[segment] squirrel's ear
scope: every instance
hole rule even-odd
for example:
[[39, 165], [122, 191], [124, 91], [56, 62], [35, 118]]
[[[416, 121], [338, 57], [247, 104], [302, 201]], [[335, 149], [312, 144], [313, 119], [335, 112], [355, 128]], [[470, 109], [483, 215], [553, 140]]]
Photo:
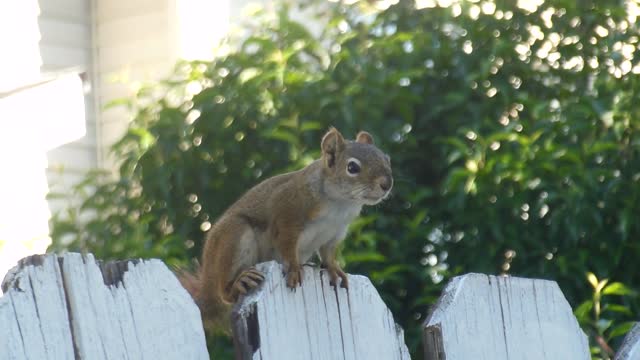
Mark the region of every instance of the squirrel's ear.
[[369, 144], [373, 145], [374, 143], [373, 136], [372, 138], [371, 134], [365, 131], [361, 131], [357, 134], [356, 138], [356, 142], [360, 143]]
[[325, 163], [328, 167], [332, 167], [335, 163], [337, 153], [343, 150], [344, 146], [344, 139], [338, 130], [332, 127], [330, 129], [324, 136], [321, 143], [322, 154], [325, 161]]

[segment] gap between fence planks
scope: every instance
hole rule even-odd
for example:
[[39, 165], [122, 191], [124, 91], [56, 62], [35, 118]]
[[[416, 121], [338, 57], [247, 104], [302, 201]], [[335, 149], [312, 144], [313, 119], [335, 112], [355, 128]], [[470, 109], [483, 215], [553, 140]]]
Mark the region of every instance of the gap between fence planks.
[[240, 301], [233, 310], [234, 335], [237, 358], [245, 360], [252, 359], [268, 360], [331, 359], [369, 359], [400, 360], [411, 359], [404, 341], [404, 334], [368, 278], [349, 274], [349, 290], [331, 286], [326, 272], [315, 267], [305, 266], [302, 286], [293, 291], [287, 288], [282, 266], [274, 261], [257, 265], [265, 275], [265, 281], [256, 292], [252, 293]]
[[491, 276], [480, 274], [467, 274], [452, 279], [447, 285], [434, 309], [424, 324], [425, 360], [464, 360], [468, 359], [481, 360], [506, 360], [510, 359], [527, 360], [589, 360], [590, 356], [587, 338], [580, 328], [570, 306], [556, 283], [552, 281], [500, 276]]
[[0, 346], [2, 359], [204, 359], [209, 359], [199, 312], [193, 301], [164, 263], [158, 260], [143, 260], [103, 263], [95, 260], [92, 255], [83, 256], [74, 252], [60, 257], [52, 254], [31, 256], [22, 260], [18, 266], [8, 273], [2, 285], [5, 294], [0, 300]]

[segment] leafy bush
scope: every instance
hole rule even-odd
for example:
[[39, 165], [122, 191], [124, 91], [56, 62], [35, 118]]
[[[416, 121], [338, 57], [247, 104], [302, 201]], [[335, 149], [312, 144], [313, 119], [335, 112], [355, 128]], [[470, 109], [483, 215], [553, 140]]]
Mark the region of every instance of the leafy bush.
[[[634, 287], [640, 279], [640, 273], [628, 268], [640, 255], [640, 225], [635, 219], [640, 212], [639, 109], [633, 102], [638, 91], [638, 29], [620, 1], [584, 1], [550, 0], [539, 6], [518, 7], [515, 2], [457, 1], [443, 8], [430, 1], [419, 1], [425, 8], [417, 9], [412, 1], [403, 1], [384, 10], [374, 10], [375, 1], [350, 6], [320, 2], [327, 25], [320, 43], [304, 26], [290, 18], [286, 5], [275, 15], [265, 14], [238, 45], [212, 62], [180, 62], [169, 79], [141, 88], [135, 97], [124, 102], [133, 116], [129, 131], [113, 149], [121, 163], [117, 180], [100, 173], [91, 174], [75, 191], [84, 194], [82, 202], [52, 220], [53, 250], [69, 249], [90, 251], [103, 258], [160, 257], [172, 264], [182, 264], [199, 255], [205, 229], [243, 192], [266, 177], [303, 166], [318, 155], [319, 139], [330, 124], [351, 138], [361, 128], [373, 133], [378, 144], [391, 154], [396, 182], [393, 198], [381, 206], [367, 209], [351, 229], [342, 253], [348, 271], [369, 275], [404, 329], [414, 357], [420, 358], [420, 323], [448, 277], [471, 271], [556, 279], [574, 307], [589, 299], [593, 304], [578, 308], [583, 327], [590, 327], [589, 311], [594, 309], [594, 290], [584, 278], [588, 272]], [[631, 319], [640, 304], [630, 291], [609, 301], [609, 326]], [[589, 332], [596, 356], [608, 357], [595, 340], [607, 329]], [[612, 331], [614, 348], [624, 331]]]
[[638, 295], [624, 284], [617, 282], [610, 283], [608, 279], [599, 280], [593, 273], [588, 273], [587, 278], [593, 289], [593, 297], [585, 301], [576, 308], [575, 314], [580, 324], [585, 331], [594, 342], [591, 351], [595, 358], [607, 357], [613, 354], [613, 349], [607, 344], [611, 339], [627, 333], [631, 328], [635, 322], [628, 321], [615, 324], [610, 315], [623, 314], [632, 317], [632, 313], [628, 307], [606, 301], [610, 296]]

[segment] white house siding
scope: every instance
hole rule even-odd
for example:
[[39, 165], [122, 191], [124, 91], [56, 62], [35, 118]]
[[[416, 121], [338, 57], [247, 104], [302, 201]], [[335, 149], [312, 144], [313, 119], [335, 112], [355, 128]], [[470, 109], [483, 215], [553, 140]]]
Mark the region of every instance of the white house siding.
[[[193, 59], [206, 60], [212, 58], [214, 46], [225, 36], [231, 23], [241, 27], [243, 19], [243, 8], [249, 4], [273, 5], [273, 0], [94, 0], [95, 18], [96, 74], [99, 98], [97, 106], [101, 107], [115, 99], [130, 96], [138, 84], [165, 78], [169, 74], [178, 59]], [[108, 148], [124, 134], [130, 120], [130, 115], [122, 108], [113, 109], [100, 113], [98, 122], [100, 135], [98, 145], [99, 162], [106, 168], [114, 168], [115, 162], [108, 154]]]
[[0, 3], [0, 65], [0, 133], [2, 137], [0, 163], [3, 175], [0, 183], [0, 276], [20, 258], [29, 254], [45, 252], [49, 242], [47, 225], [50, 213], [63, 209], [65, 202], [44, 200], [48, 192], [70, 192], [71, 186], [88, 170], [98, 166], [96, 146], [97, 142], [93, 96], [89, 80], [84, 87], [78, 75], [82, 74], [87, 79], [92, 67], [92, 25], [90, 0], [19, 0]]
[[[5, 159], [0, 155], [0, 166], [13, 175], [11, 179], [20, 191], [10, 186], [6, 175], [0, 186], [0, 214], [12, 214], [0, 221], [0, 276], [21, 257], [31, 253], [44, 251], [49, 241], [46, 235], [48, 214], [64, 210], [67, 201], [43, 199], [47, 192], [71, 194], [73, 185], [81, 180], [87, 171], [94, 168], [115, 169], [116, 162], [109, 154], [109, 149], [125, 132], [131, 117], [122, 107], [103, 111], [105, 105], [115, 99], [131, 96], [137, 84], [158, 80], [168, 76], [179, 58], [211, 60], [214, 46], [228, 31], [230, 23], [240, 25], [243, 19], [242, 8], [252, 1], [244, 0], [22, 0], [8, 3], [0, 2], [0, 48], [3, 54], [0, 61], [0, 113], [15, 114], [20, 121], [9, 125], [0, 118], [0, 136], [3, 132], [19, 147], [4, 146]], [[30, 90], [17, 91], [43, 81], [64, 75], [64, 84], [72, 84], [74, 96], [62, 96], [63, 92], [48, 88], [52, 96], [43, 95], [46, 100], [32, 101]], [[84, 104], [75, 100], [82, 99], [81, 83], [68, 77], [70, 73], [82, 74], [84, 81]], [[28, 245], [23, 239], [32, 235], [39, 240]], [[28, 225], [17, 225], [21, 219], [32, 219]], [[21, 226], [36, 229], [30, 232], [18, 230]], [[255, 2], [269, 5], [273, 0], [256, 0]], [[16, 195], [29, 192], [28, 200]], [[29, 185], [24, 178], [31, 178], [36, 186]], [[37, 132], [43, 141], [30, 136]], [[40, 88], [33, 97], [43, 96]], [[78, 105], [84, 114], [73, 111]], [[5, 119], [17, 117], [9, 114]]]
[[[95, 5], [95, 44], [98, 56], [96, 64], [96, 78], [99, 90], [98, 106], [103, 107], [113, 100], [129, 96], [134, 92], [135, 84], [159, 79], [165, 77], [177, 59], [176, 48], [174, 37], [175, 31], [173, 0], [96, 0]], [[121, 137], [126, 130], [131, 116], [122, 108], [112, 108], [100, 113], [99, 123], [101, 136], [99, 146], [100, 159], [105, 168], [114, 168], [115, 162], [109, 155], [109, 147]]]
[[[225, 35], [230, 18], [235, 19], [240, 17], [240, 8], [250, 1], [214, 0], [38, 0], [40, 9], [38, 21], [41, 37], [39, 46], [42, 63], [41, 69], [43, 73], [53, 73], [70, 69], [87, 72], [87, 84], [90, 89], [85, 99], [86, 113], [86, 136], [47, 152], [48, 163], [47, 174], [51, 190], [57, 192], [68, 192], [72, 184], [78, 181], [87, 170], [96, 167], [115, 170], [116, 164], [109, 151], [111, 145], [121, 138], [128, 126], [131, 115], [122, 108], [104, 109], [105, 105], [116, 99], [131, 96], [138, 84], [166, 78], [179, 58], [205, 59], [211, 54], [216, 41]], [[55, 201], [49, 201], [51, 210], [56, 212], [65, 205]]]
[[[69, 192], [71, 185], [81, 179], [81, 175], [94, 168], [98, 167], [96, 123], [94, 94], [90, 76], [92, 69], [92, 17], [90, 0], [39, 0], [40, 14], [38, 18], [38, 24], [41, 36], [39, 45], [42, 62], [41, 71], [42, 75], [71, 71], [85, 74], [87, 92], [85, 96], [85, 135], [71, 142], [65, 143], [47, 152], [48, 163], [46, 172], [50, 191], [55, 192]], [[49, 201], [49, 207], [53, 213], [63, 208], [64, 203], [57, 201]]]

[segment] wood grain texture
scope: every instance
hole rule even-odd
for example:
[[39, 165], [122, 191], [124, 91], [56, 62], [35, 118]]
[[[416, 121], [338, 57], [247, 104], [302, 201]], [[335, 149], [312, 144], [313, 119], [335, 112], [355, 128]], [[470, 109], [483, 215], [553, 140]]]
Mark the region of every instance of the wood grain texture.
[[0, 359], [209, 359], [199, 312], [193, 301], [166, 266], [160, 260], [118, 262], [105, 264], [95, 260], [92, 255], [83, 256], [71, 253], [59, 258], [54, 255], [35, 256], [24, 259], [3, 281], [4, 296], [0, 300], [0, 355]]
[[615, 356], [615, 360], [640, 360], [640, 323], [636, 323], [625, 337], [622, 345], [618, 351]]
[[265, 282], [253, 292], [244, 298], [234, 307], [233, 318], [237, 357], [241, 359], [279, 360], [296, 359], [389, 359], [410, 359], [404, 340], [404, 332], [394, 321], [390, 312], [367, 277], [349, 275], [350, 290], [330, 286], [327, 272], [305, 265], [302, 286], [293, 291], [286, 287], [283, 268], [274, 261], [257, 265], [265, 275]]
[[438, 359], [457, 360], [471, 359], [480, 360], [500, 360], [504, 359], [543, 360], [590, 359], [587, 338], [579, 327], [570, 307], [556, 283], [551, 281], [511, 277], [500, 277], [477, 274], [469, 274], [453, 278], [445, 289], [436, 305], [424, 324], [425, 359], [430, 360]]
[[32, 257], [21, 260], [21, 271], [14, 270], [3, 285], [7, 292], [0, 300], [0, 325], [0, 332], [8, 329], [2, 329], [5, 324], [9, 324], [9, 328], [12, 333], [7, 336], [0, 335], [0, 348], [5, 349], [4, 339], [12, 344], [13, 349], [9, 348], [9, 358], [22, 359], [74, 359], [74, 352], [64, 291], [62, 284], [62, 278], [57, 259], [53, 256], [44, 258]]

